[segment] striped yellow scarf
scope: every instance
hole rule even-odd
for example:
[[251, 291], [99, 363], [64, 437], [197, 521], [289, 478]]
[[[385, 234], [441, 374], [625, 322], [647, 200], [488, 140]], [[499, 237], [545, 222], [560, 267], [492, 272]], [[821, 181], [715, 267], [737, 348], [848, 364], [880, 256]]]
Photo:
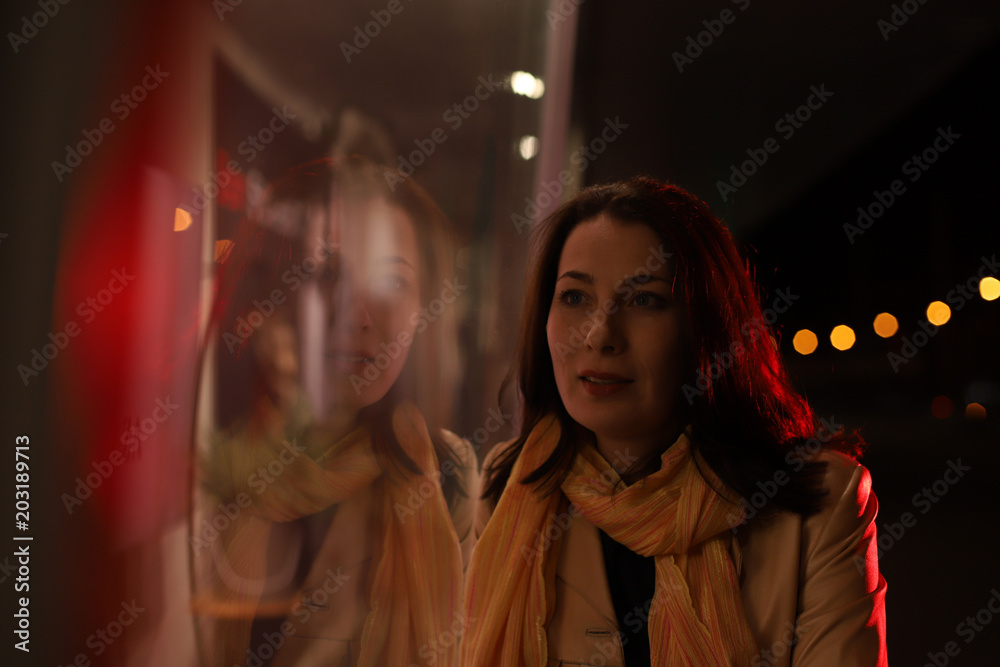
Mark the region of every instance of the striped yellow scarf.
[[739, 510], [711, 489], [727, 489], [702, 459], [699, 474], [688, 438], [683, 434], [662, 456], [661, 470], [628, 487], [591, 444], [582, 445], [560, 492], [541, 499], [531, 486], [518, 482], [552, 455], [560, 436], [560, 423], [551, 415], [535, 426], [513, 468], [505, 490], [473, 554], [466, 585], [466, 616], [475, 620], [462, 645], [462, 666], [544, 667], [548, 657], [546, 623], [554, 602], [555, 559], [550, 551], [528, 559], [521, 553], [534, 547], [538, 535], [551, 534], [555, 514], [565, 496], [589, 521], [641, 556], [655, 556], [656, 590], [648, 623], [652, 666], [716, 667], [722, 665], [748, 665], [757, 649], [745, 619], [736, 574], [728, 552], [730, 536], [727, 516]]
[[[246, 574], [247, 583], [267, 578], [265, 559], [270, 522], [288, 521], [312, 514], [352, 497], [373, 482], [378, 484], [379, 523], [383, 531], [373, 567], [368, 611], [361, 638], [360, 667], [405, 667], [423, 660], [432, 648], [438, 665], [453, 667], [457, 664], [457, 648], [446, 640], [462, 600], [462, 560], [458, 538], [441, 488], [437, 457], [421, 413], [411, 404], [400, 405], [393, 414], [393, 430], [402, 448], [424, 473], [403, 475], [392, 472], [384, 475], [375, 457], [367, 430], [360, 428], [330, 446], [314, 459], [289, 444], [259, 443], [217, 456], [215, 465], [229, 468], [224, 474], [233, 484], [228, 493], [232, 495], [242, 492], [253, 498], [253, 507], [241, 515], [226, 541], [227, 565]], [[257, 470], [278, 459], [284, 467], [263, 490], [238, 487]], [[250, 617], [256, 607], [252, 584], [236, 594], [246, 611], [232, 609], [225, 615]], [[424, 501], [418, 510], [397, 514], [397, 507], [408, 508], [414, 496]], [[248, 625], [236, 633], [247, 637]]]

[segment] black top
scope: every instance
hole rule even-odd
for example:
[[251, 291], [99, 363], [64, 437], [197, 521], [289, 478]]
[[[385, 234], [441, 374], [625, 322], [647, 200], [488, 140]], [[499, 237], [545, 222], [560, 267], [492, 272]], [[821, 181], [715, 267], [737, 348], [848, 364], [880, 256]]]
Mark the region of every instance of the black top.
[[648, 627], [648, 616], [655, 590], [655, 558], [641, 556], [622, 545], [600, 530], [600, 534], [607, 578], [619, 626], [626, 667], [651, 667], [651, 660]]

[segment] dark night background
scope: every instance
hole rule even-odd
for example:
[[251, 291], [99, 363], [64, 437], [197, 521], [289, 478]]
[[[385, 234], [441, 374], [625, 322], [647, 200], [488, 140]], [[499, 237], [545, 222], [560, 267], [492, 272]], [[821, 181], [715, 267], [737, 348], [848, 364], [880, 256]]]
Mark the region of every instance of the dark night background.
[[[32, 434], [33, 652], [27, 661], [10, 650], [11, 579], [1, 572], [4, 664], [69, 664], [95, 627], [105, 625], [123, 599], [163, 600], [162, 610], [146, 614], [137, 653], [108, 651], [107, 664], [170, 664], [172, 601], [188, 583], [172, 569], [171, 544], [184, 541], [189, 479], [172, 468], [158, 469], [175, 493], [143, 535], [124, 545], [115, 540], [118, 511], [136, 498], [108, 493], [68, 517], [59, 497], [105, 448], [98, 422], [140, 385], [163, 380], [132, 370], [127, 383], [116, 379], [117, 355], [143, 318], [168, 306], [125, 296], [115, 319], [88, 331], [27, 388], [15, 370], [62, 325], [61, 317], [123, 254], [133, 259], [141, 224], [134, 179], [144, 165], [154, 165], [186, 188], [206, 181], [227, 127], [257, 127], [273, 104], [290, 103], [303, 118], [297, 131], [261, 155], [257, 166], [266, 173], [326, 151], [347, 132], [346, 108], [365, 117], [369, 134], [357, 141], [393, 161], [442, 124], [442, 112], [472, 93], [479, 76], [525, 69], [547, 80], [541, 101], [497, 92], [448, 137], [414, 174], [450, 216], [464, 251], [459, 263], [473, 287], [462, 308], [464, 375], [456, 431], [468, 436], [483, 423], [509, 361], [526, 244], [511, 224], [545, 173], [542, 156], [559, 172], [574, 149], [598, 136], [608, 117], [629, 125], [576, 179], [579, 186], [644, 173], [674, 181], [702, 197], [727, 223], [746, 251], [767, 302], [782, 288], [800, 297], [776, 325], [789, 369], [820, 415], [862, 432], [879, 505], [891, 664], [921, 665], [952, 640], [961, 650], [948, 664], [990, 667], [1000, 654], [1000, 617], [966, 643], [955, 626], [984, 607], [1000, 582], [996, 476], [1000, 468], [1000, 301], [969, 301], [896, 373], [886, 357], [917, 331], [927, 306], [976, 274], [984, 260], [1000, 255], [998, 81], [1000, 70], [1000, 3], [979, 1], [797, 3], [749, 1], [528, 3], [403, 0], [405, 9], [349, 64], [339, 45], [386, 3], [244, 0], [220, 16], [210, 3], [76, 2], [66, 4], [17, 52], [3, 40], [5, 205], [0, 228], [2, 303], [2, 453], [21, 432]], [[158, 61], [175, 74], [70, 177], [59, 183], [49, 164], [108, 112], [108, 103]], [[781, 147], [724, 202], [716, 184], [773, 136]], [[897, 178], [907, 189], [853, 244], [843, 229]], [[775, 122], [807, 101], [812, 86], [834, 93], [790, 138], [776, 131]], [[941, 127], [960, 136], [915, 183], [902, 165], [932, 144]], [[680, 72], [673, 57], [725, 9], [734, 19]], [[913, 499], [957, 461], [971, 469], [924, 513]], [[166, 461], [187, 472], [194, 417], [187, 417]], [[213, 76], [220, 58], [256, 97], [229, 98]], [[6, 35], [39, 9], [37, 3], [18, 0], [7, 3], [0, 25]], [[802, 327], [817, 332], [820, 348], [807, 357], [792, 350], [791, 338]], [[843, 353], [832, 348], [827, 335], [839, 323], [853, 327], [858, 342]], [[901, 330], [888, 340], [874, 335], [871, 319], [884, 310], [896, 316]], [[879, 27], [903, 3], [917, 10], [886, 39]], [[517, 155], [518, 136], [539, 135], [543, 153], [529, 161]], [[917, 519], [897, 540], [884, 537], [906, 511]], [[952, 401], [952, 414], [938, 419], [930, 406], [940, 396]], [[190, 373], [163, 386], [187, 386], [193, 415], [195, 378]], [[0, 484], [11, 483], [13, 459], [4, 454]], [[567, 20], [551, 25], [545, 11], [563, 6]], [[553, 67], [555, 44], [562, 44], [569, 66]], [[157, 250], [144, 249], [134, 264], [151, 267]], [[966, 418], [966, 404], [983, 405], [985, 418]], [[177, 306], [176, 331], [187, 321]], [[155, 279], [173, 285], [169, 270]]]

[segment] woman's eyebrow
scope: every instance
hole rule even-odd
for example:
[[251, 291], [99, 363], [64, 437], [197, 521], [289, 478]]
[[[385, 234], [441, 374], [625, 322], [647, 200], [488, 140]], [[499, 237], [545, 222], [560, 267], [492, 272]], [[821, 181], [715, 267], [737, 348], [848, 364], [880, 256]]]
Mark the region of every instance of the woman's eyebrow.
[[571, 278], [589, 284], [594, 284], [594, 279], [592, 274], [579, 271], [572, 270], [564, 273], [557, 278], [557, 282], [565, 278]]
[[418, 270], [413, 265], [413, 264], [403, 257], [394, 255], [381, 258], [381, 262], [385, 264], [403, 264], [410, 267], [414, 271]]
[[659, 276], [647, 274], [641, 275], [624, 276], [621, 283], [632, 285], [640, 285], [655, 281], [663, 282], [671, 286], [671, 281], [665, 278]]

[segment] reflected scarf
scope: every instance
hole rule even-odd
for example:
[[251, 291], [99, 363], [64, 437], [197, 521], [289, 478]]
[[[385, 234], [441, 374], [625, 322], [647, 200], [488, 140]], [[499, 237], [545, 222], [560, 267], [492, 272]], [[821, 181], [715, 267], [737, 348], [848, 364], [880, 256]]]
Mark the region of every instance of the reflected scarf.
[[[265, 555], [269, 522], [284, 522], [313, 514], [351, 497], [379, 479], [378, 520], [383, 530], [379, 550], [375, 552], [367, 615], [361, 636], [360, 667], [406, 667], [423, 659], [418, 654], [433, 648], [439, 664], [451, 667], [457, 664], [457, 648], [442, 641], [460, 608], [462, 593], [462, 561], [458, 538], [439, 482], [438, 460], [421, 413], [410, 403], [397, 406], [392, 419], [394, 433], [403, 450], [415, 461], [422, 474], [388, 472], [384, 477], [373, 451], [370, 436], [362, 426], [333, 444], [313, 459], [292, 443], [258, 443], [222, 454], [215, 462], [217, 480], [220, 463], [226, 470], [221, 476], [229, 480], [229, 497], [242, 493], [252, 497], [253, 507], [239, 517], [226, 546], [227, 566], [248, 576], [239, 597], [253, 599], [261, 593], [253, 587], [254, 575], [266, 575]], [[422, 499], [419, 507], [413, 511], [413, 498]], [[272, 470], [266, 478], [259, 471]]]
[[554, 606], [555, 558], [551, 552], [535, 550], [538, 536], [553, 533], [556, 514], [564, 497], [574, 504], [586, 519], [638, 554], [655, 557], [656, 587], [648, 624], [652, 666], [690, 666], [749, 665], [757, 649], [744, 615], [739, 586], [729, 554], [731, 515], [740, 511], [712, 489], [728, 489], [701, 459], [700, 466], [708, 481], [698, 471], [687, 435], [682, 435], [662, 456], [662, 469], [629, 487], [591, 444], [582, 445], [559, 492], [542, 498], [529, 486], [518, 481], [552, 455], [560, 437], [560, 423], [553, 415], [541, 420], [530, 433], [497, 506], [474, 551], [466, 584], [466, 615], [475, 621], [462, 646], [462, 667], [496, 665], [534, 667], [544, 666], [548, 658], [546, 623]]

